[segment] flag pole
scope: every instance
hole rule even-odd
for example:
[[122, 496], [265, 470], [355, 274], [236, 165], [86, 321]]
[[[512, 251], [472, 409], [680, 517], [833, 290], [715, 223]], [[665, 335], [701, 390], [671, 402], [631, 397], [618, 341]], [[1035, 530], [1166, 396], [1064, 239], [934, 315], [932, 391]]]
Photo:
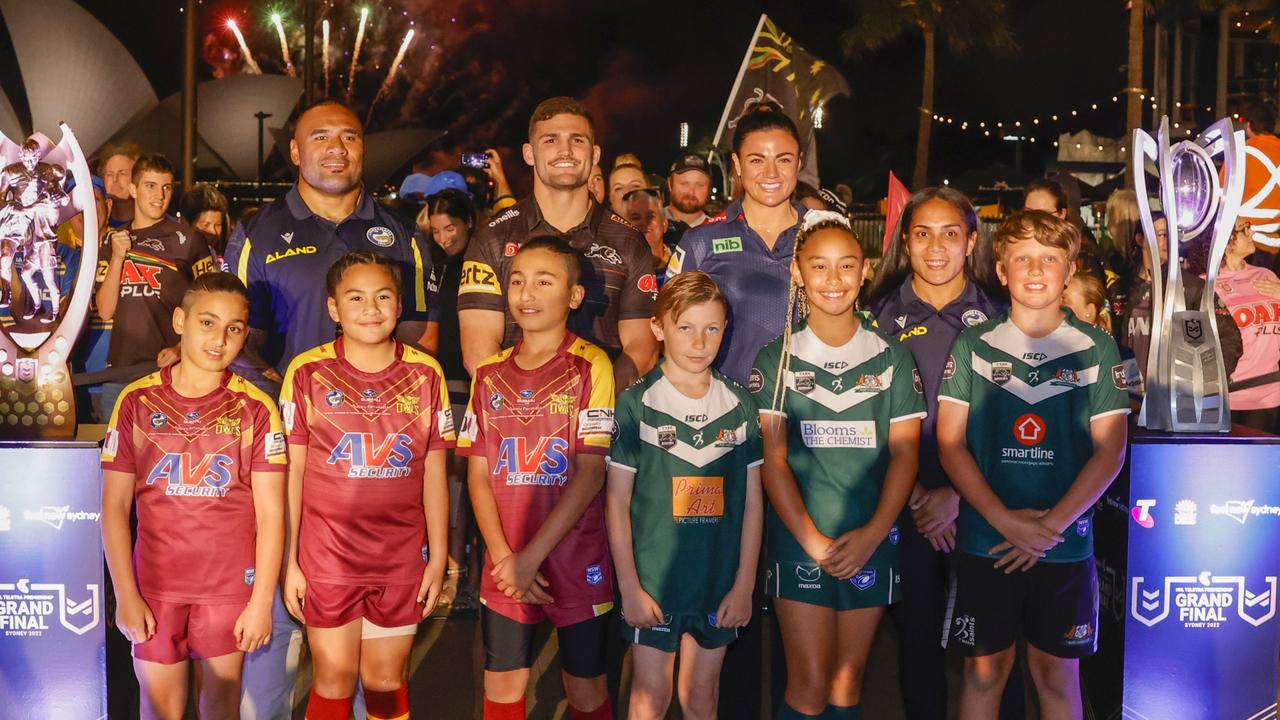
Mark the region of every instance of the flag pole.
[[755, 42], [763, 28], [767, 15], [762, 13], [756, 28], [752, 35], [735, 81], [728, 98], [713, 142], [714, 146], [719, 147], [721, 139], [733, 109], [732, 105], [737, 96], [742, 81], [750, 61], [752, 51], [755, 46]]

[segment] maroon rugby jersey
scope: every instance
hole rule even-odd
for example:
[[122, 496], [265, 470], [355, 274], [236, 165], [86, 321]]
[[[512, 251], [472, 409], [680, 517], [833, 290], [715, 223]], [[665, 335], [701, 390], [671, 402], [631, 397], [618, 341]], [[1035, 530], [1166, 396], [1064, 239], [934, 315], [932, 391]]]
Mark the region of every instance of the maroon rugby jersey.
[[110, 421], [102, 455], [102, 469], [134, 474], [138, 527], [133, 564], [139, 589], [143, 597], [180, 603], [224, 603], [248, 601], [255, 573], [256, 525], [250, 472], [284, 472], [286, 464], [285, 439], [274, 403], [267, 395], [237, 375], [226, 371], [221, 386], [202, 398], [185, 398], [172, 388], [171, 365], [130, 384], [121, 395]]
[[312, 349], [292, 360], [284, 379], [280, 400], [288, 443], [307, 447], [298, 548], [300, 566], [308, 580], [339, 585], [384, 585], [420, 583], [426, 560], [426, 526], [423, 508], [424, 463], [428, 452], [453, 447], [454, 427], [442, 370], [430, 355], [396, 342], [396, 361], [378, 373], [362, 372], [345, 360], [342, 337]]
[[[492, 487], [506, 541], [515, 552], [524, 548], [532, 539], [562, 495], [576, 467], [575, 454], [608, 454], [613, 424], [614, 393], [612, 367], [604, 351], [568, 332], [556, 354], [541, 367], [528, 371], [517, 366], [514, 357], [521, 345], [505, 350], [478, 365], [473, 381], [470, 406], [458, 441], [459, 453], [487, 457]], [[594, 498], [583, 515], [547, 557], [540, 568], [558, 607], [608, 604], [613, 600], [612, 572], [604, 520], [604, 492]], [[492, 559], [487, 553], [480, 594], [487, 605], [502, 604], [504, 613], [521, 615], [518, 605], [504, 596], [491, 578]]]

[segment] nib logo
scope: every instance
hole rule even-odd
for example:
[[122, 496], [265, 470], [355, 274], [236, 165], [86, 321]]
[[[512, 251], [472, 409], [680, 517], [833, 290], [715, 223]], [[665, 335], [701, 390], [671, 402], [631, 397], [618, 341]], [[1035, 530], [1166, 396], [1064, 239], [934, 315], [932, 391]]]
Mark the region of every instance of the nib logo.
[[1142, 527], [1148, 529], [1152, 528], [1155, 523], [1154, 516], [1150, 513], [1151, 508], [1156, 505], [1157, 501], [1153, 499], [1141, 499], [1136, 501], [1131, 511], [1132, 518]]

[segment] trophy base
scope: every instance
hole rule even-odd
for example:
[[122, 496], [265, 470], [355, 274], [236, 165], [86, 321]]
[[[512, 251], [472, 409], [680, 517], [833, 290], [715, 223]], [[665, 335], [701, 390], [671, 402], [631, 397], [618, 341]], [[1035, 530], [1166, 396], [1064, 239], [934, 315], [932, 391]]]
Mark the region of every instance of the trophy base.
[[1212, 316], [1198, 309], [1174, 312], [1166, 340], [1170, 358], [1169, 373], [1171, 380], [1167, 393], [1153, 392], [1149, 384], [1148, 404], [1144, 405], [1146, 428], [1179, 432], [1230, 432], [1231, 426], [1226, 390], [1227, 384]]
[[76, 410], [71, 376], [65, 364], [51, 362], [49, 356], [52, 351], [33, 353], [14, 348], [6, 352], [0, 349], [0, 436], [9, 439], [74, 439], [76, 425]]

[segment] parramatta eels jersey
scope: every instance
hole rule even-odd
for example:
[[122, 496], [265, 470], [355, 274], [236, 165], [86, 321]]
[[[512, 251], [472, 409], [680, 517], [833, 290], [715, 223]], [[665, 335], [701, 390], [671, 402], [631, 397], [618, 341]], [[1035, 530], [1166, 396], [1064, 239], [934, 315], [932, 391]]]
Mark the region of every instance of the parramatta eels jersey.
[[228, 603], [248, 600], [255, 575], [256, 523], [251, 482], [251, 472], [285, 473], [287, 447], [273, 400], [238, 375], [226, 372], [219, 388], [201, 398], [186, 398], [172, 388], [172, 365], [126, 386], [110, 419], [102, 455], [102, 469], [133, 474], [138, 526], [133, 563], [139, 589], [144, 597], [179, 603]]
[[[954, 343], [944, 374], [938, 400], [968, 406], [967, 445], [988, 485], [1009, 509], [1051, 509], [1064, 495], [1094, 451], [1089, 423], [1105, 416], [1129, 413], [1125, 371], [1114, 340], [1105, 332], [1076, 318], [1070, 311], [1064, 311], [1065, 320], [1051, 333], [1038, 339], [1027, 336], [1005, 314], [963, 331]], [[993, 558], [989, 550], [1005, 540], [969, 503], [961, 502], [957, 528], [958, 550]], [[1043, 562], [1075, 562], [1093, 555], [1092, 508], [1062, 533], [1066, 541], [1049, 550]]]
[[762, 348], [783, 331], [787, 312], [790, 271], [796, 234], [807, 209], [796, 203], [797, 223], [780, 233], [772, 249], [768, 248], [761, 237], [748, 224], [740, 200], [735, 200], [724, 211], [685, 233], [671, 257], [667, 270], [668, 280], [685, 271], [704, 271], [714, 279], [726, 296], [729, 321], [716, 363], [716, 368], [738, 383], [746, 383], [753, 360]]
[[[459, 454], [486, 457], [490, 482], [506, 540], [513, 551], [520, 551], [530, 542], [561, 497], [576, 468], [576, 454], [608, 454], [614, 421], [614, 393], [612, 367], [604, 351], [568, 332], [554, 356], [539, 368], [527, 370], [515, 363], [519, 344], [484, 361], [475, 369], [470, 404], [458, 443]], [[603, 491], [592, 500], [583, 515], [545, 560], [540, 571], [550, 583], [548, 591], [560, 608], [611, 603], [613, 596], [612, 571], [604, 520]], [[487, 553], [481, 588], [482, 600], [491, 607], [497, 605], [504, 615], [520, 616], [519, 604], [506, 598], [491, 579], [492, 559]]]
[[616, 357], [622, 349], [617, 327], [619, 321], [652, 317], [658, 287], [653, 270], [651, 252], [642, 235], [622, 219], [594, 201], [582, 223], [563, 234], [545, 221], [534, 197], [530, 196], [505, 211], [476, 232], [466, 250], [457, 302], [458, 310], [475, 309], [502, 311], [506, 317], [502, 348], [509, 348], [520, 338], [520, 331], [508, 309], [505, 295], [513, 257], [523, 244], [538, 236], [559, 236], [583, 255], [581, 282], [587, 292], [582, 305], [570, 314], [568, 329]]
[[[804, 323], [797, 324], [792, 333], [790, 367], [785, 374], [778, 408], [772, 406], [783, 342], [781, 336], [762, 350], [751, 372], [749, 384], [762, 414], [776, 414], [787, 418], [787, 459], [807, 510], [819, 531], [831, 539], [869, 523], [878, 505], [890, 457], [888, 438], [891, 423], [923, 419], [926, 415], [921, 383], [910, 353], [891, 336], [872, 326], [870, 316], [860, 313], [861, 324], [851, 340], [841, 347], [829, 347]], [[766, 514], [771, 562], [812, 562], [772, 509]], [[892, 533], [868, 562], [868, 566], [896, 565], [896, 535]]]
[[251, 296], [250, 326], [267, 334], [262, 356], [282, 373], [297, 354], [336, 338], [336, 325], [328, 315], [324, 277], [332, 264], [351, 251], [373, 251], [395, 260], [400, 272], [402, 307], [401, 321], [427, 322], [429, 305], [432, 301], [428, 280], [430, 265], [426, 247], [396, 217], [364, 191], [351, 215], [336, 225], [312, 212], [295, 187], [234, 228], [228, 243], [223, 264], [246, 284]]
[[747, 491], [747, 470], [763, 463], [756, 404], [748, 392], [719, 373], [714, 374], [707, 394], [697, 399], [686, 397], [665, 376], [660, 365], [618, 397], [617, 428], [608, 463], [635, 473], [630, 509], [633, 552], [641, 585], [667, 613], [713, 614], [733, 584], [738, 569], [742, 527]]
[[396, 342], [396, 358], [387, 368], [372, 374], [357, 369], [345, 359], [342, 337], [301, 354], [291, 363], [283, 382], [280, 405], [289, 444], [307, 446], [298, 549], [300, 566], [308, 579], [338, 585], [382, 585], [420, 582], [426, 561], [426, 527], [422, 500], [426, 454], [452, 447], [455, 438], [451, 411], [442, 371], [434, 359], [423, 352]]

